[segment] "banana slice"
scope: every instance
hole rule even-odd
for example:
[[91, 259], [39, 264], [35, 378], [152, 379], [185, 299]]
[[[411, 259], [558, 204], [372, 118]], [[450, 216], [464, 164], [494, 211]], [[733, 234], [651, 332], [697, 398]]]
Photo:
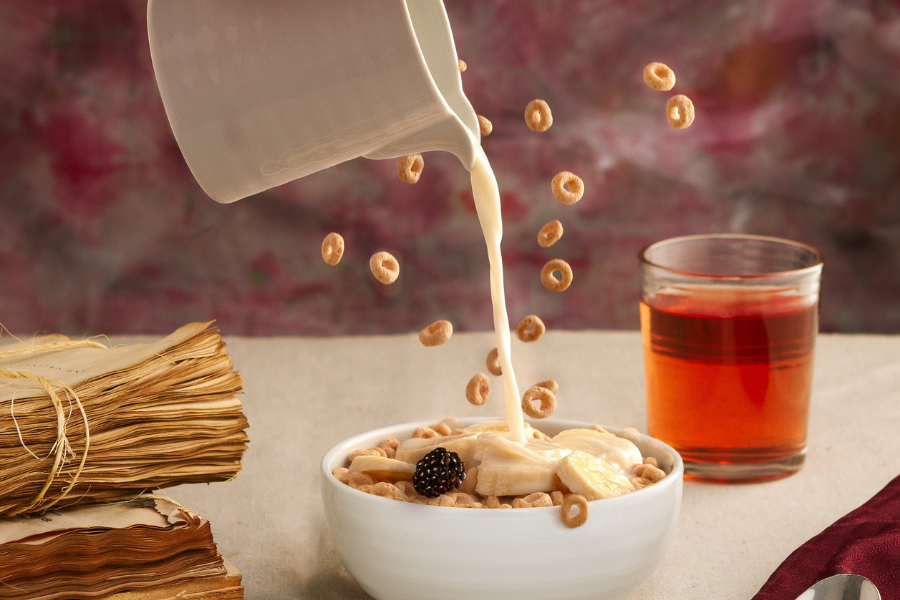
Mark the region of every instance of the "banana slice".
[[562, 482], [573, 492], [583, 495], [588, 501], [617, 496], [636, 490], [627, 478], [619, 470], [602, 459], [581, 451], [574, 451], [559, 462], [557, 466], [557, 474]]
[[531, 439], [524, 446], [504, 437], [502, 433], [482, 433], [478, 439], [474, 456], [474, 461], [480, 461], [476, 491], [483, 496], [499, 496], [527, 494], [538, 492], [551, 491], [560, 487], [555, 471], [560, 458], [571, 451], [551, 443]]
[[558, 461], [529, 462], [508, 458], [493, 458], [482, 462], [478, 469], [478, 476], [476, 488], [477, 493], [486, 496], [526, 495], [535, 492], [546, 492], [551, 491], [559, 487], [556, 475], [556, 467]]
[[588, 429], [574, 429], [563, 431], [552, 439], [554, 443], [569, 449], [584, 452], [599, 458], [615, 466], [623, 473], [637, 464], [641, 464], [643, 459], [639, 450], [635, 444], [628, 440], [610, 434]]
[[475, 449], [477, 434], [465, 433], [454, 436], [447, 436], [435, 438], [411, 438], [404, 441], [396, 448], [395, 459], [414, 465], [427, 454], [436, 448], [442, 447], [449, 451], [457, 453], [462, 461], [467, 467], [471, 466], [472, 458]]
[[412, 480], [416, 467], [409, 463], [394, 459], [378, 456], [357, 456], [352, 462], [349, 468], [349, 472], [364, 472], [376, 479], [387, 479], [395, 481], [400, 480]]
[[526, 439], [526, 444], [522, 445], [504, 437], [502, 433], [483, 433], [478, 438], [473, 458], [476, 462], [496, 458], [501, 458], [531, 462], [539, 462], [547, 460], [560, 460], [572, 451], [555, 443], [532, 439]]

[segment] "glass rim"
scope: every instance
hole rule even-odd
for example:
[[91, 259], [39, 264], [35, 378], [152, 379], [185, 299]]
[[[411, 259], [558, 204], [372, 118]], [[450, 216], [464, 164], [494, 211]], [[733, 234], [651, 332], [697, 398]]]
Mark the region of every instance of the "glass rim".
[[[641, 249], [638, 254], [638, 258], [642, 266], [647, 265], [670, 273], [689, 277], [719, 280], [751, 280], [770, 279], [811, 274], [822, 269], [823, 263], [823, 257], [820, 251], [810, 245], [782, 238], [749, 234], [696, 234], [698, 235], [679, 236], [668, 238], [649, 244]], [[695, 241], [693, 240], [750, 240], [774, 243], [790, 246], [807, 250], [813, 255], [815, 261], [811, 265], [798, 269], [783, 271], [775, 271], [750, 275], [721, 275], [683, 270], [665, 266], [651, 261], [646, 254], [655, 247], [665, 244], [676, 242]]]

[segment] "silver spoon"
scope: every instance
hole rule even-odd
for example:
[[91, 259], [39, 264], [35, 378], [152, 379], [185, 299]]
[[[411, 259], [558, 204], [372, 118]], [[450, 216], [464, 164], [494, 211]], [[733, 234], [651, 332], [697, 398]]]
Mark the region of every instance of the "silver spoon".
[[849, 574], [838, 574], [819, 581], [799, 596], [796, 600], [881, 600], [880, 594], [876, 586], [867, 578], [859, 575]]

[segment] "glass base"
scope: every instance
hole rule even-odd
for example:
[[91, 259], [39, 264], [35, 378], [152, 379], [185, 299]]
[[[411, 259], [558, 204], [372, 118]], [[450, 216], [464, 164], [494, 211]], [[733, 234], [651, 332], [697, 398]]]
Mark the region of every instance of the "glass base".
[[747, 483], [763, 481], [781, 478], [794, 474], [801, 468], [805, 460], [805, 448], [799, 454], [785, 458], [770, 460], [748, 462], [746, 453], [733, 457], [718, 455], [716, 461], [704, 460], [698, 460], [682, 452], [686, 477], [704, 481], [726, 483]]

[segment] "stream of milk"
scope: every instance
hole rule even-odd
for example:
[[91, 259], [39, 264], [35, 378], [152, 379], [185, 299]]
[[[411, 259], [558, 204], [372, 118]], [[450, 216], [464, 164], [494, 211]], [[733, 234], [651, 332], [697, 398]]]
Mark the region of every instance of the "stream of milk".
[[470, 172], [473, 195], [478, 216], [487, 247], [490, 266], [491, 296], [493, 309], [493, 318], [503, 382], [505, 410], [513, 440], [525, 444], [524, 421], [519, 392], [511, 360], [510, 329], [506, 307], [503, 277], [503, 267], [500, 246], [502, 234], [501, 205], [498, 185], [490, 164], [481, 146], [476, 147], [476, 160]]

